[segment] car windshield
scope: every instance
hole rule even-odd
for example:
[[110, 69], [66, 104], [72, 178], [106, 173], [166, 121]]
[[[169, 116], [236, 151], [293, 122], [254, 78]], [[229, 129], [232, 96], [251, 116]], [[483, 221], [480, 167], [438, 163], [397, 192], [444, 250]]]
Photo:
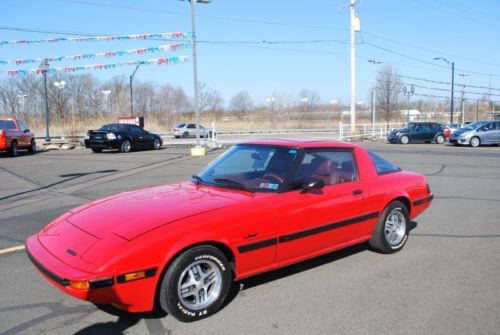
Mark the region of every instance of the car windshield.
[[487, 123], [487, 121], [478, 121], [471, 123], [460, 129], [465, 130], [474, 130]]
[[242, 144], [233, 147], [210, 164], [196, 176], [193, 176], [193, 182], [200, 183], [227, 188], [241, 189], [253, 192], [277, 192], [283, 184], [290, 176], [294, 160], [297, 154], [298, 150], [294, 148], [269, 146], [265, 145], [250, 145]]
[[109, 124], [107, 125], [103, 125], [99, 130], [99, 131], [118, 132], [126, 132], [127, 130], [127, 125], [121, 124]]
[[182, 128], [186, 125], [182, 123], [183, 124], [179, 124], [175, 127], [178, 128]]

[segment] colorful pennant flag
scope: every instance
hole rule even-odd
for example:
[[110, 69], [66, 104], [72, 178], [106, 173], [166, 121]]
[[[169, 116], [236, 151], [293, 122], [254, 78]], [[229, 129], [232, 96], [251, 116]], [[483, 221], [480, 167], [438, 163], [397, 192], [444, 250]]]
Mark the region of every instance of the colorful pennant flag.
[[173, 52], [183, 50], [190, 47], [192, 45], [189, 43], [179, 43], [175, 44], [164, 45], [146, 48], [142, 48], [132, 49], [121, 51], [111, 51], [96, 53], [91, 53], [69, 56], [51, 57], [28, 59], [6, 60], [0, 60], [0, 65], [23, 65], [28, 64], [39, 63], [46, 59], [49, 62], [71, 61], [80, 60], [90, 59], [95, 58], [110, 58], [119, 56], [123, 56], [133, 54], [142, 54], [158, 52], [163, 51]]

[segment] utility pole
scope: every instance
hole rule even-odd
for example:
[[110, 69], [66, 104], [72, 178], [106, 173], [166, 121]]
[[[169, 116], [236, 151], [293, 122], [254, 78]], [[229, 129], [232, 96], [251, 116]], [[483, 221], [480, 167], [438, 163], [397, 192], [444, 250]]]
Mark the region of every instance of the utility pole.
[[359, 19], [356, 15], [355, 11], [355, 7], [357, 2], [356, 0], [351, 0], [349, 5], [350, 9], [350, 51], [351, 73], [351, 99], [350, 103], [351, 125], [351, 136], [355, 134], [356, 117], [355, 112], [356, 114], [356, 86], [355, 77], [356, 73], [355, 54], [355, 36], [356, 32], [360, 30], [360, 23]]

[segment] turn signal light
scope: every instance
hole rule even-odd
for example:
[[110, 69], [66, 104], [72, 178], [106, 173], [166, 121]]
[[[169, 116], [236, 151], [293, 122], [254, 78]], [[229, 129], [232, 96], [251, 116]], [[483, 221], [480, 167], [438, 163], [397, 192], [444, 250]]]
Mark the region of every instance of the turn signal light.
[[145, 278], [146, 276], [146, 275], [145, 271], [138, 271], [140, 272], [128, 273], [130, 274], [125, 274], [125, 282], [130, 281]]
[[70, 285], [68, 285], [72, 288], [80, 290], [87, 290], [90, 288], [90, 284], [89, 281], [70, 281]]

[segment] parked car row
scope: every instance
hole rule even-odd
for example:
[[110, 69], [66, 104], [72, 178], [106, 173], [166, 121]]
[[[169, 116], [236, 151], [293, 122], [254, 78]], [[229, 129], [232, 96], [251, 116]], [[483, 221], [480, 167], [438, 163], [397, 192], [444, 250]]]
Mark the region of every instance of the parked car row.
[[387, 138], [388, 142], [405, 144], [422, 142], [427, 143], [436, 143], [440, 144], [444, 143], [447, 138], [453, 145], [469, 145], [473, 148], [483, 144], [496, 145], [500, 144], [500, 121], [490, 120], [481, 120], [466, 125], [460, 124], [452, 124], [447, 126], [434, 122], [408, 122], [405, 127], [401, 129], [394, 129], [387, 134]]

